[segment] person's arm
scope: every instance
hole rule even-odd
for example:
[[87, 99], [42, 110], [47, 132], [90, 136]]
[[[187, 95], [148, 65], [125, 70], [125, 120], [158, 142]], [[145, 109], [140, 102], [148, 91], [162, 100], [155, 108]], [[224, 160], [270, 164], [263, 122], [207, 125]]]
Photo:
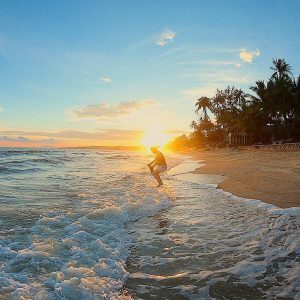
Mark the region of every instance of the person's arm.
[[155, 164], [153, 166], [155, 166], [156, 162], [156, 158], [148, 164], [148, 166], [152, 166], [152, 164]]

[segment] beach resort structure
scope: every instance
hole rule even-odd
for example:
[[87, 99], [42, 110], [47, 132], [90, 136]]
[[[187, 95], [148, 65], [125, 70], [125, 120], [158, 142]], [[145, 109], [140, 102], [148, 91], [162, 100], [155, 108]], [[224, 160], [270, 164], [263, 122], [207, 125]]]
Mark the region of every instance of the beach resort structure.
[[248, 134], [244, 132], [240, 133], [231, 133], [231, 131], [228, 135], [226, 140], [228, 144], [227, 145], [231, 147], [234, 146], [243, 146], [252, 145], [253, 143], [253, 136]]

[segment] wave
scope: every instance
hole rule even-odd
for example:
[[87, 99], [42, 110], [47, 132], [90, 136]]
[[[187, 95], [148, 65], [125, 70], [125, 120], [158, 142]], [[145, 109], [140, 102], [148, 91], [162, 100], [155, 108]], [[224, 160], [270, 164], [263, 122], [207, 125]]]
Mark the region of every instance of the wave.
[[105, 156], [105, 159], [111, 159], [115, 160], [116, 158], [116, 160], [121, 159], [131, 159], [132, 157], [128, 155], [113, 155], [111, 156]]
[[17, 168], [12, 168], [4, 166], [0, 166], [0, 175], [13, 174], [29, 173], [41, 171], [43, 170], [40, 168], [26, 168], [20, 169], [22, 168], [15, 169]]
[[135, 174], [135, 176], [127, 176], [113, 183], [113, 187], [109, 191], [108, 202], [103, 198], [95, 198], [96, 194], [92, 194], [87, 191], [81, 195], [81, 200], [75, 204], [74, 209], [64, 214], [60, 214], [52, 212], [38, 220], [30, 230], [30, 234], [27, 243], [27, 247], [18, 247], [18, 242], [14, 241], [0, 247], [0, 258], [3, 262], [0, 272], [0, 294], [16, 298], [31, 298], [39, 299], [44, 298], [97, 299], [118, 297], [118, 293], [129, 275], [124, 266], [133, 242], [125, 225], [143, 217], [154, 215], [159, 211], [170, 207], [172, 203], [169, 193], [163, 190], [157, 190], [147, 186], [147, 180], [144, 174]]
[[34, 158], [32, 159], [24, 159], [16, 160], [6, 161], [5, 163], [6, 165], [15, 164], [33, 163], [37, 163], [54, 164], [59, 164], [63, 163], [63, 159], [58, 159], [40, 158]]
[[1, 149], [0, 151], [0, 155], [2, 156], [19, 155], [39, 154], [43, 153], [44, 154], [53, 153], [53, 151], [61, 151], [59, 150], [40, 149], [5, 149]]
[[34, 158], [36, 159], [27, 160], [27, 162], [43, 163], [50, 164], [54, 164], [54, 165], [63, 163], [64, 162], [60, 159], [56, 159], [42, 158]]

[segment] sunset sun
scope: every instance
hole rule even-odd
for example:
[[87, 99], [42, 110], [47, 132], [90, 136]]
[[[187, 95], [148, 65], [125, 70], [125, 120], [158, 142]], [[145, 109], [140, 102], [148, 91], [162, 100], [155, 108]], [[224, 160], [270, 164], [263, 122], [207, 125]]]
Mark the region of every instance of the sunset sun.
[[156, 146], [163, 147], [171, 138], [170, 134], [168, 134], [163, 130], [161, 128], [157, 128], [153, 127], [146, 130], [145, 133], [140, 142], [142, 145], [148, 148], [152, 146]]

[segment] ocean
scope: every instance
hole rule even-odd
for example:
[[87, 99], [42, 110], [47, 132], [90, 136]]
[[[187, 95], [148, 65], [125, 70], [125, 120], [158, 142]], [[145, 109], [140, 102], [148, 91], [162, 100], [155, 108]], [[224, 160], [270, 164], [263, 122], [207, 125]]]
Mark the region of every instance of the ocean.
[[280, 209], [260, 201], [240, 198], [216, 188], [216, 184], [195, 180], [195, 175], [177, 174], [191, 172], [196, 163], [187, 157], [176, 155], [166, 156], [171, 170], [163, 175], [164, 187], [156, 189], [156, 184], [145, 164], [152, 159], [152, 155], [137, 151], [121, 151], [70, 149], [35, 149], [1, 148], [0, 153], [0, 299], [275, 299], [300, 299], [300, 208]]

